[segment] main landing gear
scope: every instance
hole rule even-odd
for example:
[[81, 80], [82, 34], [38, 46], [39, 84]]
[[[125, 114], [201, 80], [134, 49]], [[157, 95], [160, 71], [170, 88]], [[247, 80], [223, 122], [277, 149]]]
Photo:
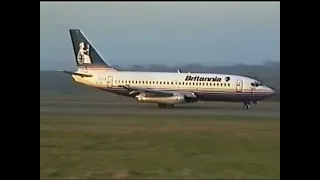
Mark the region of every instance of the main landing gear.
[[158, 104], [158, 107], [161, 108], [172, 108], [175, 106], [172, 104], [160, 104], [162, 103]]
[[247, 110], [248, 108], [249, 110], [249, 104], [246, 102], [244, 102], [243, 108]]

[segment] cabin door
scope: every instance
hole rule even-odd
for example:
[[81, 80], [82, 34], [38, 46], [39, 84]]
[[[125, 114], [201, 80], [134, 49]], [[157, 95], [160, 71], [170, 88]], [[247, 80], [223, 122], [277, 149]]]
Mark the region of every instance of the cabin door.
[[243, 90], [243, 80], [237, 80], [236, 89], [237, 92], [242, 92]]
[[113, 86], [113, 76], [108, 76], [107, 79], [107, 87], [110, 88]]

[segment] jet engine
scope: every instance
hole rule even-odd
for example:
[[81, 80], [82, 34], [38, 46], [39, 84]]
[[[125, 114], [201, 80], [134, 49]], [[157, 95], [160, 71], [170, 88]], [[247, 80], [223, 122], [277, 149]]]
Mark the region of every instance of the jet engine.
[[183, 95], [175, 95], [166, 97], [156, 96], [158, 97], [152, 96], [147, 96], [147, 94], [145, 93], [143, 93], [136, 96], [135, 96], [138, 101], [143, 102], [150, 103], [173, 104], [179, 104], [186, 103], [187, 101], [185, 96]]

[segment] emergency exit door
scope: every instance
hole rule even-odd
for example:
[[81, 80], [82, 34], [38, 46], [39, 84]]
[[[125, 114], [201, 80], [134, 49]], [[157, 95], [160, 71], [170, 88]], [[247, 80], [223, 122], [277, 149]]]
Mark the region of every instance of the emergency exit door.
[[108, 76], [107, 79], [107, 87], [110, 88], [113, 86], [113, 77], [112, 76]]
[[236, 89], [237, 92], [242, 92], [243, 90], [243, 81], [241, 80], [237, 80]]

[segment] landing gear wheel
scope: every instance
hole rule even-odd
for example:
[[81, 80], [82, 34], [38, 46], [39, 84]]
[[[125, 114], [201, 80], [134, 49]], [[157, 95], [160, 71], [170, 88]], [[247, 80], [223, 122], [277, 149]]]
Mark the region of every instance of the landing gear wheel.
[[158, 107], [161, 108], [172, 108], [175, 106], [172, 104], [160, 104], [162, 103], [158, 104]]
[[243, 107], [245, 110], [249, 109], [249, 105], [246, 103], [244, 103]]

